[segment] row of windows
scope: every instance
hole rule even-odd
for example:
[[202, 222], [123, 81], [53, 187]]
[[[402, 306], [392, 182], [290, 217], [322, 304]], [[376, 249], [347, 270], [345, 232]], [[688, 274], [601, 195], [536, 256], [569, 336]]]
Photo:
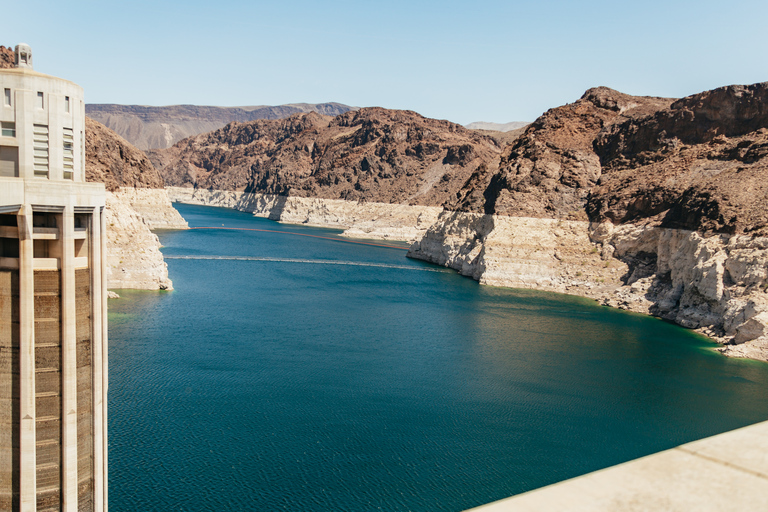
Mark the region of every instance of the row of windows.
[[[5, 88], [3, 97], [4, 105], [9, 107], [12, 106], [12, 92], [10, 88]], [[37, 93], [37, 107], [41, 109], [45, 109], [45, 96], [43, 92], [39, 91]], [[64, 100], [64, 110], [66, 113], [70, 113], [70, 97], [65, 95]]]

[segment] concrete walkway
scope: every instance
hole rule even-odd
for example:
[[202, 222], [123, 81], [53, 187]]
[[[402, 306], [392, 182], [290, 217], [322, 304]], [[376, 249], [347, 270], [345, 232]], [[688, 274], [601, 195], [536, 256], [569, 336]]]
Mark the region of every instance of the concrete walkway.
[[665, 451], [472, 509], [472, 512], [571, 511], [600, 512], [648, 511], [661, 512], [768, 511], [768, 422], [764, 422], [690, 443]]

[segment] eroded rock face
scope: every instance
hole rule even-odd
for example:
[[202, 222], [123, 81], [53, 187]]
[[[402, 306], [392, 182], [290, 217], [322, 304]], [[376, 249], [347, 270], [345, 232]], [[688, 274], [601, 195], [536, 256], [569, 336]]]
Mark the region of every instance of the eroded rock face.
[[214, 191], [186, 188], [168, 187], [168, 193], [172, 200], [185, 203], [224, 207], [252, 213], [256, 216], [282, 222], [334, 228], [346, 230], [342, 235], [359, 238], [414, 241], [422, 237], [429, 227], [435, 222], [442, 211], [440, 207], [417, 206], [387, 203], [363, 202], [316, 198], [290, 197], [267, 194], [227, 191]]
[[119, 192], [107, 192], [106, 208], [107, 242], [107, 280], [109, 288], [118, 289], [124, 288], [158, 290], [173, 290], [171, 281], [168, 277], [167, 266], [159, 249], [160, 245], [157, 235], [152, 233], [142, 217]]
[[579, 220], [587, 220], [584, 209], [588, 194], [601, 176], [600, 160], [593, 147], [593, 142], [600, 132], [617, 123], [641, 117], [669, 105], [672, 99], [629, 96], [604, 87], [589, 90], [575, 103], [551, 109], [529, 126], [523, 135], [506, 148], [498, 166], [489, 165], [475, 173], [462, 189], [454, 206], [458, 210], [504, 215]]
[[0, 46], [0, 69], [7, 69], [15, 67], [15, 57], [13, 49], [9, 47]]
[[91, 119], [86, 116], [86, 138], [85, 142], [86, 156], [86, 181], [103, 182], [108, 191], [115, 191], [122, 187], [129, 187], [163, 189], [164, 185], [163, 179], [143, 152], [136, 148], [103, 125]]
[[768, 169], [768, 82], [749, 86], [729, 86], [678, 100], [669, 107], [644, 118], [628, 120], [604, 130], [595, 140], [595, 149], [602, 161], [602, 175], [599, 186], [593, 188], [587, 209], [590, 219], [596, 222], [608, 220], [616, 224], [633, 223], [699, 231], [708, 234], [721, 233], [736, 234], [747, 233], [762, 236], [768, 235], [768, 186], [764, 177]]
[[167, 266], [163, 259], [158, 238], [150, 229], [185, 229], [188, 225], [173, 207], [163, 186], [163, 180], [143, 153], [132, 146], [107, 128], [86, 117], [86, 181], [104, 182], [108, 191], [106, 206], [107, 232], [107, 280], [109, 288], [172, 289], [172, 283], [168, 277]]
[[457, 192], [478, 167], [494, 161], [502, 151], [495, 140], [452, 123], [425, 118], [413, 112], [370, 107], [330, 118], [311, 113], [294, 116], [284, 120], [234, 123], [212, 133], [183, 140], [169, 150], [151, 152], [152, 161], [161, 169], [168, 185], [303, 197], [431, 206], [439, 206], [454, 200]]

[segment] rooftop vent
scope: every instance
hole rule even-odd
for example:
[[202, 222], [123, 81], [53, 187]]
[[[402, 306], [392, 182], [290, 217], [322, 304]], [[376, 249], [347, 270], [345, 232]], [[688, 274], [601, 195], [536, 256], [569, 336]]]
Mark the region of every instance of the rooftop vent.
[[24, 68], [33, 69], [32, 58], [32, 52], [30, 46], [23, 43], [19, 43], [15, 48], [15, 64], [17, 68]]

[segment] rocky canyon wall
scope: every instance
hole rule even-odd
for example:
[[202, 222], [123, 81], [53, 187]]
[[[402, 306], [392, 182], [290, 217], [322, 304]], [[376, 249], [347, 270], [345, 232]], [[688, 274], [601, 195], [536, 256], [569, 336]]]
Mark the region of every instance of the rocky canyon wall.
[[277, 220], [342, 228], [347, 235], [415, 240], [410, 255], [448, 266], [485, 284], [531, 288], [583, 295], [609, 305], [655, 315], [702, 331], [727, 344], [727, 352], [766, 359], [768, 323], [764, 277], [768, 263], [763, 246], [768, 235], [768, 116], [768, 83], [725, 87], [681, 99], [630, 96], [602, 87], [591, 89], [573, 103], [550, 109], [515, 138], [489, 137], [447, 122], [427, 119], [415, 113], [372, 108], [344, 114], [332, 119], [308, 113], [285, 120], [233, 124], [206, 135], [185, 139], [167, 150], [153, 152], [152, 158], [174, 189], [174, 199], [233, 207]]
[[[107, 192], [106, 210], [107, 238], [107, 280], [109, 289], [120, 289], [124, 288], [158, 290], [172, 290], [172, 283], [168, 276], [167, 266], [160, 251], [160, 243], [158, 237], [150, 230], [152, 225], [142, 213], [131, 205], [137, 196], [145, 198], [143, 211], [148, 211], [147, 200], [155, 196], [162, 196], [164, 190], [150, 189], [134, 189], [128, 188], [112, 192]], [[173, 216], [164, 207], [154, 208], [150, 218], [167, 217]], [[181, 224], [177, 222], [163, 227], [181, 228]], [[180, 219], [180, 215], [172, 207], [165, 195], [165, 201]], [[154, 226], [158, 226], [156, 219]]]
[[107, 189], [106, 211], [107, 227], [107, 282], [110, 289], [130, 288], [156, 290], [171, 290], [172, 286], [160, 248], [159, 238], [150, 230], [157, 229], [187, 229], [187, 223], [173, 207], [163, 186], [163, 180], [143, 153], [132, 146], [109, 129], [86, 117], [86, 181], [104, 182]]

